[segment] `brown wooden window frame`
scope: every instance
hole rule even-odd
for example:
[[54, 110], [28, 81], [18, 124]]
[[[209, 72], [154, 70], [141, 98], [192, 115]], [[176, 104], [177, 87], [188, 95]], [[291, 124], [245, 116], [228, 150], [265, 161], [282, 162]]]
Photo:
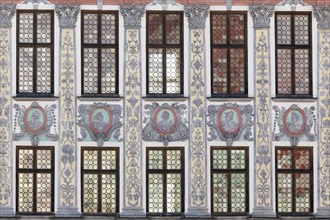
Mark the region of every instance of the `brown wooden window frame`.
[[[312, 17], [311, 12], [275, 12], [275, 53], [276, 59], [275, 57], [276, 75], [276, 97], [281, 98], [312, 98], [313, 88], [312, 65], [313, 56], [312, 55]], [[295, 94], [295, 84], [296, 80], [295, 75], [295, 62], [294, 51], [297, 49], [308, 49], [309, 51], [309, 94]], [[292, 73], [291, 78], [292, 94], [279, 94], [278, 91], [278, 52], [277, 54], [278, 49], [291, 49], [291, 71]], [[308, 15], [309, 41], [309, 45], [296, 45], [295, 42], [294, 25], [295, 27], [294, 21], [294, 17], [297, 15]], [[291, 34], [291, 45], [278, 45], [278, 39], [277, 16], [279, 15], [291, 15], [291, 28], [290, 26]]]
[[[184, 173], [185, 169], [184, 162], [185, 162], [184, 157], [184, 148], [182, 147], [147, 147], [146, 152], [146, 185], [147, 203], [146, 205], [147, 215], [152, 216], [178, 216], [183, 215], [184, 211], [184, 207], [185, 203], [184, 196], [185, 186], [184, 188], [185, 177]], [[166, 197], [167, 193], [166, 186], [166, 174], [172, 174], [170, 173], [181, 174], [181, 188], [182, 192], [181, 197], [181, 212], [179, 213], [168, 213], [167, 210], [167, 201]], [[148, 178], [149, 174], [153, 174], [151, 173], [160, 174], [158, 173], [163, 174], [163, 186], [163, 208], [164, 212], [160, 213], [149, 213], [149, 182]], [[167, 162], [166, 152], [171, 150], [180, 150], [181, 152], [181, 169], [168, 169], [166, 168]], [[149, 169], [148, 163], [149, 159], [149, 151], [153, 151], [151, 150], [163, 151], [163, 169]]]
[[[81, 95], [87, 97], [106, 97], [104, 96], [119, 97], [119, 20], [118, 11], [110, 10], [82, 10], [81, 13]], [[100, 64], [102, 63], [101, 52], [102, 49], [115, 49], [116, 51], [115, 57], [116, 57], [116, 72], [115, 93], [102, 93], [102, 72], [101, 68], [102, 68]], [[98, 49], [98, 58], [97, 56], [98, 64], [98, 78], [97, 76], [98, 92], [96, 93], [84, 93], [84, 73], [85, 75], [84, 66], [84, 48], [91, 48]], [[114, 15], [116, 20], [115, 25], [116, 29], [115, 34], [116, 44], [107, 44], [103, 43], [101, 38], [102, 34], [102, 29], [101, 16], [104, 14], [109, 14]], [[96, 14], [98, 23], [97, 28], [98, 33], [97, 40], [98, 43], [84, 43], [84, 14]]]
[[[311, 179], [310, 180], [310, 195], [309, 193], [310, 199], [310, 208], [311, 212], [296, 212], [296, 205], [295, 200], [296, 202], [295, 193], [295, 183], [296, 181], [294, 176], [292, 179], [292, 212], [288, 213], [289, 212], [278, 212], [278, 196], [276, 196], [276, 212], [278, 215], [289, 216], [311, 216], [313, 212], [313, 189], [314, 191], [313, 184], [313, 147], [289, 147], [277, 146], [279, 147], [275, 147], [275, 175], [276, 195], [278, 195], [278, 174], [280, 173], [299, 174], [310, 174]], [[308, 169], [299, 169], [295, 168], [295, 161], [296, 163], [294, 151], [296, 151], [297, 150], [308, 150], [310, 154], [310, 168]], [[290, 169], [278, 169], [278, 157], [277, 150], [288, 150], [292, 151], [291, 166], [293, 167]]]
[[[117, 147], [103, 147], [99, 148], [95, 147], [81, 147], [81, 211], [83, 215], [99, 215], [114, 216], [118, 216], [119, 210], [119, 205], [120, 191], [119, 192], [120, 183], [119, 185], [120, 179], [120, 170], [119, 159], [120, 161], [119, 152], [119, 148]], [[103, 174], [115, 174], [116, 176], [116, 212], [112, 213], [109, 213], [101, 212], [102, 208], [102, 198], [101, 196], [102, 192], [101, 188], [102, 190], [101, 183], [102, 185], [101, 176]], [[98, 212], [93, 213], [85, 212], [84, 211], [84, 174], [97, 174], [98, 176]], [[103, 170], [102, 168], [102, 164], [101, 155], [102, 151], [115, 151], [116, 153], [116, 168], [118, 169], [112, 170]], [[84, 168], [84, 151], [97, 151], [98, 159], [98, 166], [97, 170], [85, 169]]]
[[[17, 58], [16, 67], [17, 71], [16, 80], [16, 95], [24, 97], [34, 97], [32, 96], [41, 97], [49, 97], [54, 95], [54, 10], [17, 10], [17, 16], [16, 20], [17, 24], [16, 36], [17, 38], [16, 42], [17, 49], [16, 47]], [[19, 49], [23, 47], [33, 47], [33, 93], [23, 92], [18, 91], [20, 87], [19, 84], [20, 79], [19, 72]], [[37, 92], [37, 48], [43, 48], [45, 47], [50, 48], [51, 52], [51, 80], [50, 87], [51, 93], [43, 93]], [[50, 13], [51, 17], [51, 43], [37, 43], [37, 27], [36, 16], [40, 13]], [[20, 18], [19, 14], [24, 14], [26, 13], [33, 14], [33, 43], [19, 43]]]
[[[23, 146], [17, 146], [16, 149], [16, 209], [17, 213], [31, 215], [31, 214], [35, 215], [39, 215], [52, 214], [54, 211], [54, 181], [55, 183], [54, 174], [54, 159], [55, 161], [54, 152], [54, 147], [38, 146], [39, 147]], [[52, 185], [51, 190], [51, 212], [37, 212], [37, 191], [36, 174], [38, 174], [39, 173], [50, 173], [52, 182], [51, 185]], [[19, 180], [19, 174], [22, 173], [33, 173], [33, 212], [20, 212], [19, 209], [19, 187], [20, 189]], [[38, 169], [37, 166], [37, 153], [35, 153], [39, 150], [50, 150], [51, 152], [51, 169]], [[32, 169], [24, 168], [19, 168], [19, 150], [21, 150], [22, 149], [33, 150], [33, 167]]]
[[[228, 212], [214, 212], [214, 209], [213, 196], [211, 196], [211, 213], [216, 216], [219, 215], [228, 216], [232, 215], [233, 216], [247, 216], [249, 213], [249, 148], [247, 147], [228, 147], [212, 146], [211, 149], [211, 194], [213, 194], [213, 185], [214, 181], [213, 174], [216, 173], [224, 173], [228, 174], [227, 181], [228, 179], [228, 186], [227, 190], [228, 194], [228, 200], [227, 202]], [[244, 173], [246, 178], [244, 183], [246, 191], [245, 194], [246, 192], [245, 199], [246, 197], [245, 206], [245, 212], [232, 212], [231, 209], [232, 208], [231, 203], [231, 174], [233, 173]], [[231, 169], [231, 151], [233, 150], [244, 150], [245, 152], [245, 165], [246, 165], [245, 169]], [[227, 152], [227, 169], [215, 169], [213, 166], [213, 157], [214, 155], [213, 151], [216, 150], [226, 150]]]
[[[148, 97], [183, 97], [184, 87], [184, 43], [183, 45], [184, 39], [183, 14], [183, 11], [147, 11], [146, 14], [146, 52], [146, 70], [147, 80], [146, 78], [147, 87], [146, 89]], [[180, 60], [181, 65], [180, 70], [180, 93], [167, 93], [166, 90], [167, 75], [166, 66], [166, 49], [170, 49], [168, 48], [180, 49], [181, 53]], [[163, 80], [162, 85], [163, 93], [149, 93], [149, 48], [163, 49], [162, 63], [163, 65]], [[166, 14], [175, 14], [180, 15], [181, 19], [180, 30], [181, 28], [181, 35], [180, 44], [166, 44]], [[148, 17], [152, 14], [163, 15], [163, 37], [162, 35], [163, 40], [163, 44], [152, 44], [148, 43], [149, 41], [149, 37], [148, 32], [149, 28], [148, 21]]]
[[[216, 97], [225, 98], [236, 97], [241, 98], [248, 97], [248, 42], [247, 15], [247, 11], [233, 11], [229, 12], [221, 11], [210, 11], [210, 33], [211, 41], [210, 39], [211, 73], [211, 96]], [[214, 76], [213, 65], [213, 55], [212, 51], [215, 47], [219, 49], [223, 48], [227, 49], [227, 94], [214, 93], [213, 89], [214, 79], [213, 74]], [[231, 61], [230, 56], [230, 49], [238, 49], [236, 48], [244, 49], [244, 55], [245, 59], [244, 64], [244, 93], [231, 93], [230, 90], [231, 86], [230, 75], [231, 75], [230, 68]], [[230, 44], [230, 27], [229, 16], [236, 14], [244, 15], [245, 24], [244, 25], [245, 38], [244, 39], [244, 44]], [[213, 40], [213, 30], [212, 28], [213, 24], [213, 14], [227, 15], [227, 44], [214, 44], [212, 38]]]

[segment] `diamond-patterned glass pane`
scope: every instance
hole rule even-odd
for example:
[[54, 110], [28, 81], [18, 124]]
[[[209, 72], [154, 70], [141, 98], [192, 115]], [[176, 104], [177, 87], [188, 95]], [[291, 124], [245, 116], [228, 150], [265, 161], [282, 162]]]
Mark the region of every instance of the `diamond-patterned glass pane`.
[[84, 64], [83, 68], [84, 74], [84, 83], [83, 92], [86, 93], [97, 93], [98, 91], [98, 49], [96, 48], [84, 48]]
[[49, 13], [37, 13], [37, 43], [51, 43], [52, 32], [51, 34], [52, 25], [51, 23], [52, 21], [51, 14]]
[[228, 167], [228, 155], [227, 150], [224, 150], [217, 149], [213, 150], [213, 169], [227, 169]]
[[51, 72], [52, 74], [51, 65], [51, 48], [41, 47], [37, 49], [37, 92], [40, 93], [50, 93], [51, 91]]
[[117, 168], [117, 158], [116, 151], [112, 150], [102, 150], [101, 153], [101, 166], [102, 170], [116, 170]]
[[227, 15], [221, 14], [212, 14], [212, 26], [211, 24], [212, 30], [212, 43], [215, 44], [227, 44]]
[[245, 150], [231, 150], [231, 169], [245, 169], [246, 167], [246, 163], [245, 158], [246, 160]]
[[244, 44], [245, 42], [245, 19], [243, 14], [233, 14], [229, 16], [230, 32], [230, 44]]
[[102, 184], [101, 190], [102, 190], [101, 194], [101, 198], [102, 206], [101, 212], [106, 213], [115, 213], [116, 211], [116, 202], [117, 190], [116, 175], [114, 174], [102, 174], [102, 180], [101, 184]]
[[166, 92], [169, 94], [180, 93], [181, 85], [181, 77], [180, 79], [181, 71], [181, 50], [172, 48], [170, 49], [166, 49]]
[[277, 150], [277, 168], [280, 169], [291, 169], [292, 167], [292, 152], [291, 150], [281, 149], [282, 150]]
[[308, 150], [296, 150], [294, 151], [295, 157], [295, 168], [298, 169], [309, 169], [311, 168], [310, 159], [310, 151]]
[[284, 45], [290, 45], [291, 43], [291, 15], [277, 15], [277, 44]]
[[18, 211], [21, 212], [33, 212], [33, 173], [19, 173], [18, 176]]
[[212, 49], [213, 63], [213, 93], [226, 94], [227, 94], [227, 49], [219, 48], [214, 48]]
[[52, 177], [50, 173], [38, 173], [36, 179], [37, 183], [37, 188], [36, 192], [37, 192], [36, 196], [37, 200], [37, 212], [51, 212], [51, 208], [52, 202], [51, 204], [52, 192]]
[[149, 51], [149, 71], [148, 69], [149, 75], [149, 93], [163, 93], [163, 49], [150, 48]]
[[182, 34], [181, 31], [181, 16], [178, 14], [167, 14], [165, 20], [166, 18], [166, 43], [169, 44], [180, 44]]
[[152, 213], [162, 213], [163, 211], [163, 197], [164, 199], [163, 190], [163, 174], [158, 174], [154, 173], [148, 175], [148, 183], [149, 181], [148, 188], [148, 204], [149, 212]]
[[113, 14], [102, 14], [101, 17], [101, 43], [104, 44], [115, 44], [116, 42], [116, 16]]
[[148, 43], [151, 44], [163, 44], [163, 15], [159, 14], [149, 14], [148, 19]]
[[245, 206], [246, 200], [246, 186], [245, 188], [246, 177], [244, 173], [232, 173], [231, 176], [231, 211], [234, 212], [245, 212], [246, 208], [246, 204]]
[[309, 61], [310, 63], [309, 50], [307, 49], [296, 49], [295, 52], [295, 58], [294, 56], [295, 64], [295, 93], [298, 94], [308, 94], [310, 93], [309, 88], [310, 79], [309, 78]]
[[309, 43], [309, 16], [307, 15], [295, 15], [294, 17], [294, 21], [295, 43], [297, 45], [308, 45]]
[[19, 54], [18, 73], [19, 77], [18, 78], [19, 88], [19, 92], [26, 93], [32, 93], [33, 91], [33, 48], [29, 47], [19, 47]]
[[98, 43], [98, 15], [96, 14], [84, 14], [83, 17], [83, 43], [87, 43], [94, 44]]
[[292, 174], [288, 173], [279, 173], [278, 176], [278, 186], [277, 191], [278, 207], [278, 211], [281, 212], [292, 212]]
[[310, 174], [308, 173], [301, 174], [299, 173], [300, 174], [295, 174], [295, 191], [296, 199], [296, 212], [311, 212], [310, 202], [311, 200], [310, 196], [311, 186], [311, 181]]
[[83, 177], [83, 211], [89, 213], [94, 213], [98, 212], [98, 175], [96, 174], [84, 174]]
[[33, 169], [33, 150], [29, 149], [20, 149], [18, 155], [19, 155], [18, 166], [19, 169]]
[[179, 150], [168, 150], [167, 153], [167, 167], [165, 168], [170, 169], [181, 169], [181, 151]]
[[181, 174], [167, 174], [166, 177], [167, 186], [166, 184], [167, 192], [166, 198], [167, 208], [167, 212], [170, 213], [180, 213], [182, 208], [181, 205], [182, 205], [181, 196], [182, 192], [181, 185], [182, 178], [181, 180]]
[[112, 48], [108, 48], [106, 49], [101, 49], [101, 67], [102, 79], [101, 77], [102, 85], [102, 93], [115, 93], [116, 91], [116, 49]]
[[245, 50], [243, 49], [231, 49], [230, 52], [230, 92], [234, 94], [235, 93], [244, 93], [245, 89], [245, 75], [244, 77], [245, 71]]
[[289, 49], [278, 49], [277, 52], [277, 82], [278, 94], [292, 94], [292, 74], [291, 57], [292, 59], [291, 50]]
[[161, 150], [151, 150], [147, 152], [149, 152], [148, 165], [148, 169], [163, 169], [163, 151]]
[[213, 212], [228, 212], [228, 174], [222, 173], [213, 173], [213, 185], [212, 189], [213, 203]]
[[19, 43], [33, 43], [33, 22], [34, 24], [33, 17], [33, 13], [19, 13]]
[[84, 161], [83, 165], [83, 169], [90, 170], [94, 170], [98, 169], [98, 152], [95, 150], [84, 150], [83, 153], [83, 161]]
[[52, 167], [52, 154], [51, 150], [44, 149], [42, 150], [37, 150], [37, 169], [51, 169]]

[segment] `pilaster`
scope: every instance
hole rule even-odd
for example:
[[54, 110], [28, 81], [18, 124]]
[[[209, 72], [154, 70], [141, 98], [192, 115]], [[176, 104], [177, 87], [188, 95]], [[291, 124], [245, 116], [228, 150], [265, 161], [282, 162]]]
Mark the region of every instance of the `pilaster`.
[[77, 16], [80, 10], [78, 5], [56, 5], [55, 11], [59, 19], [60, 27], [60, 87], [59, 91], [60, 121], [60, 152], [59, 159], [60, 163], [59, 172], [59, 188], [58, 209], [55, 214], [58, 217], [76, 217], [80, 216], [77, 207], [77, 167], [76, 130], [76, 81], [76, 76], [75, 41], [75, 25]]
[[272, 180], [272, 166], [271, 131], [271, 98], [270, 94], [271, 86], [271, 78], [269, 42], [269, 30], [270, 18], [274, 12], [274, 7], [269, 5], [257, 5], [250, 7], [250, 12], [253, 18], [255, 33], [255, 92], [256, 95], [255, 100], [255, 148], [255, 189], [254, 187], [255, 197], [254, 206], [252, 214], [253, 217], [276, 217], [274, 206], [272, 200], [273, 196], [272, 193], [273, 189]]
[[318, 70], [318, 104], [319, 120], [318, 127], [319, 139], [318, 137], [319, 162], [318, 166], [319, 176], [318, 206], [316, 214], [316, 218], [329, 218], [330, 214], [330, 165], [329, 167], [330, 161], [330, 106], [330, 5], [326, 6], [314, 7], [314, 14], [317, 20], [318, 24]]
[[7, 217], [14, 216], [13, 195], [13, 183], [12, 162], [11, 157], [12, 153], [11, 120], [12, 113], [11, 102], [12, 74], [11, 65], [11, 29], [12, 23], [11, 21], [16, 11], [16, 5], [11, 5], [7, 4], [3, 5], [0, 4], [0, 162], [0, 217]]
[[124, 205], [121, 215], [123, 217], [143, 217], [147, 214], [143, 211], [142, 200], [142, 181], [141, 162], [142, 143], [141, 128], [142, 118], [141, 114], [142, 110], [141, 105], [141, 63], [140, 36], [141, 18], [145, 12], [145, 7], [141, 5], [130, 5], [128, 6], [121, 6], [120, 10], [124, 18], [125, 32], [125, 64], [124, 68], [125, 74], [124, 79], [125, 83], [124, 100], [125, 112], [124, 121], [125, 143], [124, 141], [125, 161], [124, 169], [125, 174]]
[[207, 217], [211, 215], [210, 210], [207, 206], [207, 188], [206, 163], [206, 132], [205, 115], [206, 111], [205, 68], [206, 68], [205, 61], [205, 21], [209, 11], [209, 6], [203, 5], [190, 5], [185, 7], [185, 15], [187, 16], [189, 24], [189, 46], [190, 80], [189, 84], [190, 92], [189, 106], [190, 118], [190, 135], [189, 158], [189, 178], [188, 182], [189, 186], [188, 212], [186, 214], [187, 217]]

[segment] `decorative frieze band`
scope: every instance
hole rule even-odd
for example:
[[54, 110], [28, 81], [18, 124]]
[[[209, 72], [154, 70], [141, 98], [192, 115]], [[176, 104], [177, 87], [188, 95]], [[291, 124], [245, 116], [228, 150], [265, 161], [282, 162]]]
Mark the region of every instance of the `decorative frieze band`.
[[80, 6], [78, 5], [74, 5], [67, 4], [63, 5], [56, 5], [55, 11], [58, 16], [59, 20], [59, 23], [60, 27], [75, 27], [77, 19], [77, 16], [80, 11]]
[[252, 16], [254, 24], [254, 28], [269, 28], [270, 26], [270, 17], [273, 15], [274, 11], [274, 6], [270, 5], [259, 5], [255, 6], [251, 6], [250, 8], [250, 12]]
[[11, 27], [12, 25], [12, 24], [11, 20], [15, 13], [16, 9], [16, 5], [8, 4], [0, 4], [0, 27]]
[[185, 6], [185, 15], [187, 16], [190, 30], [191, 29], [194, 29], [205, 28], [205, 22], [207, 15], [208, 17], [209, 10], [209, 6], [205, 5], [187, 5], [189, 6]]
[[317, 28], [318, 27], [320, 29], [330, 29], [330, 5], [326, 5], [328, 6], [316, 6], [313, 8], [314, 14], [317, 20], [318, 24]]
[[124, 5], [120, 7], [120, 10], [124, 18], [124, 25], [126, 29], [139, 29], [141, 26], [141, 17], [144, 15], [145, 11], [145, 6], [143, 5]]

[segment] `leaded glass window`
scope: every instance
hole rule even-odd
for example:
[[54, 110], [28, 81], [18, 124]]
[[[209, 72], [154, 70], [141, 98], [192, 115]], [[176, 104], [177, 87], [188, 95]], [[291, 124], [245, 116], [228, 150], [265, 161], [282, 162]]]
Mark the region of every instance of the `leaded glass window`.
[[30, 96], [32, 95], [45, 96], [53, 94], [53, 81], [54, 75], [53, 52], [54, 43], [53, 42], [54, 29], [53, 25], [54, 21], [54, 15], [53, 11], [31, 10], [18, 10], [17, 13], [17, 94]]
[[118, 94], [118, 12], [114, 11], [82, 11], [82, 31], [81, 35], [82, 49], [82, 95], [88, 96], [89, 95], [114, 95]]
[[211, 211], [215, 214], [223, 215], [236, 214], [246, 215], [248, 212], [248, 178], [248, 148], [229, 147], [211, 147], [211, 170], [212, 204]]
[[37, 148], [27, 147], [18, 147], [16, 152], [17, 156], [16, 191], [17, 213], [49, 213], [53, 212], [54, 202], [54, 152], [53, 147], [44, 147], [38, 146]]
[[212, 84], [211, 88], [212, 96], [227, 97], [229, 96], [234, 97], [242, 97], [247, 96], [248, 87], [247, 86], [247, 20], [246, 12], [211, 12], [210, 18], [211, 26], [211, 71], [212, 75], [211, 80]]
[[312, 63], [311, 34], [311, 13], [307, 12], [297, 12], [293, 13], [289, 12], [277, 12], [275, 17], [276, 23], [276, 71], [277, 75], [276, 80], [276, 92], [278, 97], [297, 97], [312, 96]]
[[152, 215], [152, 214], [163, 215], [171, 214], [176, 215], [176, 214], [180, 215], [184, 210], [184, 153], [183, 148], [148, 148], [147, 151], [147, 212]]
[[81, 174], [82, 194], [81, 198], [82, 204], [82, 212], [85, 214], [105, 214], [103, 215], [115, 214], [119, 212], [119, 152], [118, 148], [103, 148], [83, 147], [81, 156], [82, 160]]
[[313, 176], [312, 167], [313, 163], [312, 158], [312, 148], [308, 147], [301, 148], [295, 147], [276, 147], [276, 190], [277, 212], [282, 215], [302, 215], [311, 214], [313, 208], [312, 204], [313, 196]]
[[151, 96], [154, 95], [168, 95], [172, 96], [184, 93], [183, 92], [183, 12], [164, 12], [158, 11], [156, 12], [148, 12], [147, 15], [147, 94]]

